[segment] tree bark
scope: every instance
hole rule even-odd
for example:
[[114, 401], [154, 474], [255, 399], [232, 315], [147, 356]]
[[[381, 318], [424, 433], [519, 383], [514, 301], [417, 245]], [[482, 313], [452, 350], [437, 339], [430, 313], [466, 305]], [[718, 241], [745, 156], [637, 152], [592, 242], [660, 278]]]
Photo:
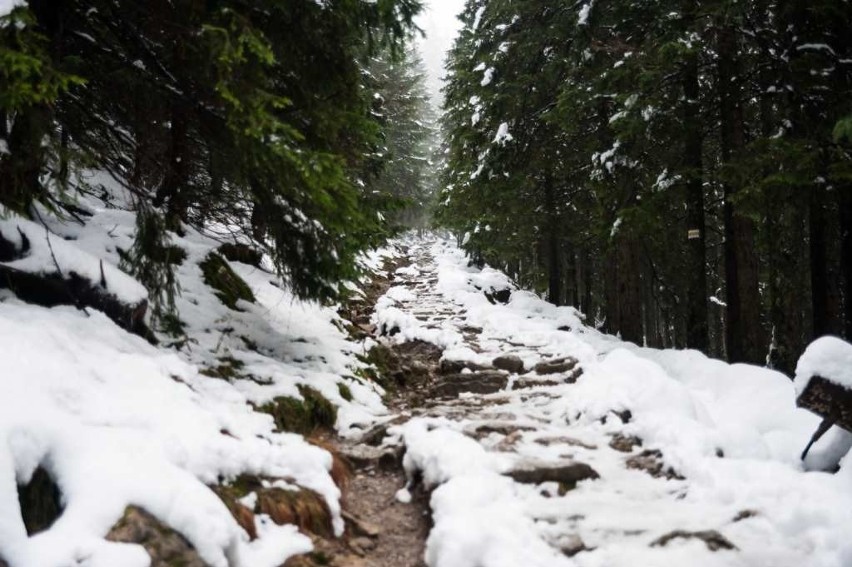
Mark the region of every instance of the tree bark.
[[684, 113], [684, 164], [689, 171], [686, 187], [687, 223], [688, 273], [686, 341], [687, 347], [707, 352], [709, 347], [708, 320], [708, 301], [706, 267], [706, 243], [702, 154], [703, 142], [698, 105], [699, 91], [697, 54], [689, 54], [683, 72]]
[[[724, 186], [725, 278], [726, 282], [727, 322], [726, 334], [728, 357], [731, 362], [762, 363], [764, 358], [764, 342], [760, 316], [761, 312], [758, 279], [758, 264], [754, 246], [754, 235], [755, 229], [753, 221], [741, 212], [738, 205], [734, 203], [738, 189], [729, 180]], [[724, 165], [729, 165], [745, 148], [744, 119], [740, 88], [740, 76], [736, 30], [730, 22], [724, 22], [717, 28], [717, 44], [718, 60], [717, 65], [721, 128], [721, 158]]]

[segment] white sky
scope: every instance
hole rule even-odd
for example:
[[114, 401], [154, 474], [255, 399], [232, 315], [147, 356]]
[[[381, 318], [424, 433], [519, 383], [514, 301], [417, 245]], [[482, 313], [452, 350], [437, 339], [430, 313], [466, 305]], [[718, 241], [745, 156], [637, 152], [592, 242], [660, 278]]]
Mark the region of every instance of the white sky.
[[427, 70], [428, 78], [427, 85], [437, 106], [441, 101], [440, 89], [442, 84], [441, 79], [445, 73], [443, 68], [447, 52], [452, 46], [454, 40], [461, 26], [460, 22], [456, 19], [456, 15], [462, 11], [464, 7], [465, 0], [426, 0], [424, 13], [418, 18], [417, 23], [426, 33], [426, 38], [419, 40], [421, 53]]

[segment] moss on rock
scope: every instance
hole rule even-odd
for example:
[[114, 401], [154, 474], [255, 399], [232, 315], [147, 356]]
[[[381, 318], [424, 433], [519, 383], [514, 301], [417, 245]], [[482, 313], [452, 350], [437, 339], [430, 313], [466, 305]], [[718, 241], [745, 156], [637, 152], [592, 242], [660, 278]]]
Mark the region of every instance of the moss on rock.
[[278, 430], [307, 435], [318, 429], [333, 429], [337, 419], [337, 408], [326, 398], [316, 390], [307, 386], [299, 386], [299, 391], [303, 398], [302, 400], [289, 397], [282, 397], [276, 398], [271, 402], [260, 407], [259, 411], [269, 414], [273, 417]]
[[255, 297], [248, 284], [233, 271], [224, 258], [215, 252], [211, 252], [199, 265], [202, 271], [204, 282], [215, 291], [218, 298], [230, 309], [239, 310], [236, 305], [240, 299], [251, 303], [255, 303]]

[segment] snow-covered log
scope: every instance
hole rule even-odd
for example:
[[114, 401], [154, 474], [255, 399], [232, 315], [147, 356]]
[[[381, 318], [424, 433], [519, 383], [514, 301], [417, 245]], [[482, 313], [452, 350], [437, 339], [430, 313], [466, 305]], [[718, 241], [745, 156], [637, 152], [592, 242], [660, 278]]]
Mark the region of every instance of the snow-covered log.
[[151, 334], [145, 322], [148, 303], [146, 289], [132, 278], [115, 267], [85, 252], [39, 225], [22, 218], [12, 216], [0, 221], [0, 289], [8, 289], [23, 301], [47, 307], [71, 305], [81, 309], [91, 308], [101, 311], [122, 328], [149, 339]]

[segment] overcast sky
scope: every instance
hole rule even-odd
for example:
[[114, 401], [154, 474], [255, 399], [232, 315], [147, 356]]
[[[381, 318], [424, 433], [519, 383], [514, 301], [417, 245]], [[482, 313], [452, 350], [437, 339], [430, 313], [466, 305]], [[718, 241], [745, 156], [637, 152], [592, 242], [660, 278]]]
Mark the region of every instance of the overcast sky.
[[462, 11], [464, 6], [464, 0], [427, 0], [424, 14], [419, 17], [417, 23], [426, 33], [426, 37], [420, 41], [420, 48], [428, 74], [428, 86], [437, 105], [440, 103], [441, 78], [444, 74], [443, 66], [447, 52], [451, 47], [461, 25], [455, 16]]

